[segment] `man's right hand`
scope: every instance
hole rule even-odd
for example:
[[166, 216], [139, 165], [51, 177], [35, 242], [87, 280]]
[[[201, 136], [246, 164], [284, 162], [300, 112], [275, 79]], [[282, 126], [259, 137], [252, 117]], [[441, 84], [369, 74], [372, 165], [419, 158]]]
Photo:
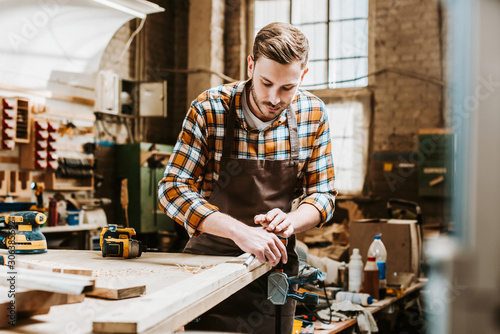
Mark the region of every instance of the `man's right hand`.
[[261, 263], [269, 262], [275, 267], [280, 261], [286, 264], [287, 260], [287, 251], [285, 246], [279, 238], [273, 233], [268, 231], [263, 227], [251, 227], [244, 225], [232, 239], [242, 250], [248, 253], [254, 254]]
[[228, 215], [219, 212], [215, 212], [206, 217], [198, 226], [198, 231], [231, 239], [235, 242], [237, 246], [245, 252], [255, 255], [258, 260], [263, 263], [269, 262], [275, 267], [280, 261], [287, 263], [287, 251], [285, 246], [281, 241], [276, 234], [268, 231], [262, 226], [252, 227], [247, 225], [240, 221], [233, 218]]

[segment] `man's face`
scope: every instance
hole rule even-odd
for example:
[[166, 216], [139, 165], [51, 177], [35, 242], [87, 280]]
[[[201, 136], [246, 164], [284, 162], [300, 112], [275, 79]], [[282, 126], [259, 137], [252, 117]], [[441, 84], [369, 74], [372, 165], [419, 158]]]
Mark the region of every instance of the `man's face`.
[[256, 63], [250, 55], [248, 58], [248, 76], [253, 79], [249, 97], [250, 107], [253, 113], [262, 121], [269, 121], [275, 118], [283, 112], [291, 103], [302, 81], [307, 69], [301, 70], [301, 63], [297, 61], [284, 65], [264, 57], [260, 57]]

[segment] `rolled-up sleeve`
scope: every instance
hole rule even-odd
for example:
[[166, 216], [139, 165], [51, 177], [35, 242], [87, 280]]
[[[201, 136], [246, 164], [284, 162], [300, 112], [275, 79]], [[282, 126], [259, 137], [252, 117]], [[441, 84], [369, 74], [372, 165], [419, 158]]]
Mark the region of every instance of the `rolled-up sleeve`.
[[203, 116], [194, 103], [193, 103], [184, 121], [181, 132], [174, 148], [173, 153], [168, 163], [163, 177], [158, 186], [159, 191], [158, 194], [160, 208], [170, 217], [180, 224], [184, 226], [190, 236], [200, 234], [197, 230], [198, 226], [202, 220], [212, 213], [218, 210], [217, 206], [212, 205], [200, 195], [200, 179], [208, 159], [208, 155], [205, 136], [206, 132], [206, 124]]
[[318, 227], [329, 221], [332, 217], [335, 209], [335, 199], [337, 192], [334, 185], [335, 177], [334, 168], [331, 151], [331, 146], [330, 133], [328, 119], [325, 112], [323, 112], [316, 134], [313, 147], [310, 158], [307, 164], [304, 177], [304, 197], [300, 204], [306, 203], [313, 205], [321, 213], [321, 221], [318, 225]]

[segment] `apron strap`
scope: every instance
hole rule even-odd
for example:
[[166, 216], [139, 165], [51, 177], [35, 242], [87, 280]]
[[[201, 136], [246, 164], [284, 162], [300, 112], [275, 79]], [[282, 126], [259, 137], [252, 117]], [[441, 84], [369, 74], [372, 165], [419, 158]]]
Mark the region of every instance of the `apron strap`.
[[233, 146], [234, 138], [234, 126], [236, 121], [235, 98], [236, 97], [231, 97], [229, 110], [228, 111], [228, 120], [225, 138], [224, 139], [223, 153], [222, 156], [225, 157], [230, 157]]
[[[235, 97], [231, 97], [230, 106], [228, 112], [228, 120], [225, 139], [224, 140], [223, 152], [222, 157], [230, 157], [233, 146], [234, 140], [234, 129], [236, 120]], [[291, 160], [298, 162], [299, 158], [299, 143], [298, 136], [297, 123], [296, 116], [291, 103], [287, 111], [287, 117], [290, 140], [291, 156]]]
[[287, 110], [287, 117], [290, 140], [291, 154], [291, 159], [294, 161], [298, 162], [299, 160], [299, 149], [298, 130], [296, 117], [295, 112], [292, 107], [292, 103]]

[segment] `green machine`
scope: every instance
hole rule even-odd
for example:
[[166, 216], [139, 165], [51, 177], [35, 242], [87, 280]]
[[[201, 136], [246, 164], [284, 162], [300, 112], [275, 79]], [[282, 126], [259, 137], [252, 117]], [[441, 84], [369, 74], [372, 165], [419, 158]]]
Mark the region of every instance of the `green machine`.
[[[117, 177], [121, 184], [127, 184], [128, 204], [126, 208], [127, 216], [124, 213], [123, 201], [116, 201], [116, 223], [119, 225], [124, 225], [128, 215], [129, 227], [133, 228], [139, 233], [154, 233], [160, 231], [174, 231], [174, 221], [167, 216], [158, 206], [158, 184], [163, 176], [166, 164], [173, 149], [173, 146], [140, 142], [142, 143], [116, 145], [117, 154], [116, 163]], [[124, 194], [122, 189], [121, 197], [123, 198]], [[126, 182], [120, 182], [126, 179]]]
[[419, 191], [419, 196], [430, 197], [450, 197], [451, 183], [453, 177], [453, 166], [452, 155], [454, 144], [454, 137], [451, 129], [419, 129], [419, 159], [418, 163]]

